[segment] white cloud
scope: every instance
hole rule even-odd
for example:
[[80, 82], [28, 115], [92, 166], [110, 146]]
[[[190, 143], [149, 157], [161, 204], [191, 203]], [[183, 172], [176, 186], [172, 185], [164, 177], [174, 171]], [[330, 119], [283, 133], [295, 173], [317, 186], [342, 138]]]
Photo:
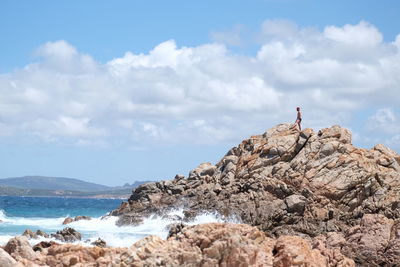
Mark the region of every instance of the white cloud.
[[376, 46], [380, 44], [383, 39], [382, 35], [377, 28], [370, 24], [362, 20], [359, 24], [355, 25], [351, 25], [347, 24], [343, 27], [329, 26], [324, 29], [324, 36], [331, 40], [353, 46], [359, 46], [363, 47], [364, 46]]
[[[132, 147], [139, 145], [146, 139], [146, 144], [157, 143], [212, 143], [237, 140], [246, 136], [260, 132], [279, 122], [294, 121], [296, 105], [303, 107], [304, 125], [310, 127], [323, 127], [338, 123], [351, 125], [352, 119], [349, 114], [368, 108], [377, 110], [390, 106], [396, 106], [400, 101], [400, 52], [399, 37], [393, 43], [383, 42], [381, 33], [372, 25], [362, 21], [358, 25], [328, 26], [323, 31], [307, 28], [301, 28], [291, 22], [275, 20], [264, 22], [258, 38], [263, 42], [255, 56], [238, 55], [219, 42], [191, 47], [179, 47], [172, 39], [159, 44], [147, 53], [139, 54], [129, 52], [104, 64], [98, 62], [89, 55], [83, 54], [66, 41], [47, 42], [36, 51], [41, 60], [9, 73], [0, 75], [0, 134], [15, 136], [38, 136], [48, 141], [72, 143], [86, 145], [125, 144]], [[372, 119], [378, 123], [383, 110]]]
[[370, 131], [379, 131], [388, 134], [400, 134], [400, 114], [396, 113], [396, 112], [389, 108], [384, 108], [377, 110], [369, 119], [368, 124], [367, 126]]
[[400, 150], [400, 113], [396, 112], [393, 108], [382, 108], [378, 110], [371, 116], [368, 119], [366, 127], [369, 133], [374, 135], [378, 139], [380, 143], [383, 143], [388, 145], [394, 149]]

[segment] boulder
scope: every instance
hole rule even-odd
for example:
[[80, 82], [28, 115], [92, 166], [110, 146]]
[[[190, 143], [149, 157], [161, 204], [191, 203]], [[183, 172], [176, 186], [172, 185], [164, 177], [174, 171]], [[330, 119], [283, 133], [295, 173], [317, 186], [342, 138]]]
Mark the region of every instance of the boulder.
[[37, 244], [32, 247], [33, 250], [36, 251], [42, 252], [43, 250], [48, 248], [55, 244], [58, 244], [53, 241], [41, 241], [41, 242]]
[[88, 216], [77, 216], [74, 218], [68, 217], [64, 219], [63, 223], [61, 224], [65, 225], [76, 221], [83, 220], [91, 220], [92, 218]]
[[43, 231], [41, 230], [37, 230], [36, 233], [37, 236], [41, 236], [47, 238], [49, 237], [49, 235]]
[[99, 238], [98, 239], [92, 242], [91, 245], [99, 247], [104, 247], [102, 248], [106, 247], [106, 241], [102, 240], [104, 239]]
[[22, 235], [25, 236], [30, 239], [31, 238], [37, 239], [38, 237], [36, 233], [32, 232], [32, 230], [28, 229], [26, 229], [23, 233]]
[[285, 198], [285, 204], [287, 205], [287, 209], [289, 213], [296, 213], [300, 215], [302, 215], [304, 212], [306, 204], [306, 199], [305, 197], [301, 195], [294, 194]]
[[25, 236], [17, 236], [15, 237], [10, 239], [6, 245], [5, 244], [4, 250], [7, 252], [16, 259], [22, 258], [26, 259], [33, 260], [37, 258], [37, 255], [30, 245], [27, 237]]
[[66, 217], [68, 218], [65, 218], [62, 224], [65, 225], [70, 223], [74, 221], [74, 219], [70, 217]]
[[7, 253], [4, 249], [0, 248], [0, 266], [3, 267], [15, 267], [17, 264], [16, 260]]
[[81, 240], [81, 235], [79, 232], [72, 228], [67, 227], [60, 231], [58, 231], [54, 234], [53, 234], [50, 236], [61, 241], [66, 242], [75, 242]]

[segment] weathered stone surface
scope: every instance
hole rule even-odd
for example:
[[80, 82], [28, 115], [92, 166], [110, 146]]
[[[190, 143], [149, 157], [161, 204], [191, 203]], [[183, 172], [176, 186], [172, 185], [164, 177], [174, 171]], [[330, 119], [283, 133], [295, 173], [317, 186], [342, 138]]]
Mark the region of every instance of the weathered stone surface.
[[15, 267], [17, 264], [16, 260], [9, 255], [6, 251], [1, 248], [0, 249], [0, 266], [3, 267]]
[[66, 217], [68, 218], [65, 218], [62, 224], [65, 225], [70, 223], [74, 221], [74, 219], [70, 217]]
[[306, 199], [305, 197], [301, 195], [294, 194], [285, 198], [285, 202], [287, 206], [287, 209], [289, 213], [296, 213], [300, 215], [302, 215], [304, 212], [306, 204]]
[[[40, 253], [36, 259], [21, 258], [19, 262], [25, 266], [76, 266], [189, 266], [193, 267], [200, 266], [256, 266], [260, 267], [285, 266], [308, 266], [351, 267], [355, 266], [353, 261], [347, 258], [338, 252], [324, 247], [322, 251], [318, 248], [312, 248], [309, 242], [299, 237], [281, 237], [277, 239], [267, 237], [264, 232], [248, 225], [221, 223], [213, 223], [193, 226], [186, 226], [171, 234], [167, 241], [155, 236], [148, 236], [137, 242], [128, 248], [83, 247], [78, 245], [66, 244], [62, 245], [52, 242], [41, 242], [40, 246], [35, 246]], [[334, 253], [338, 253], [333, 258]]]
[[[190, 172], [188, 178], [180, 177], [169, 182], [159, 182], [146, 184], [138, 187], [127, 201], [110, 214], [120, 216], [119, 225], [142, 223], [143, 218], [155, 214], [161, 215], [178, 206], [183, 207], [186, 220], [190, 220], [197, 215], [205, 211], [217, 212], [226, 217], [234, 217], [240, 221], [257, 227], [272, 236], [295, 235], [310, 238], [335, 232], [345, 235], [350, 229], [357, 226], [362, 227], [363, 214], [378, 214], [393, 221], [393, 225], [398, 225], [400, 216], [400, 156], [383, 145], [377, 145], [371, 150], [357, 148], [352, 145], [350, 131], [339, 126], [334, 126], [315, 132], [311, 129], [306, 129], [300, 132], [287, 124], [281, 124], [260, 135], [252, 136], [233, 148], [216, 164], [205, 163]], [[361, 246], [353, 250], [347, 242], [341, 250], [366, 265], [382, 261], [382, 253], [369, 253], [369, 248]], [[400, 254], [399, 246], [393, 243], [391, 238], [386, 252], [394, 259]], [[386, 228], [382, 231], [390, 231]]]
[[23, 233], [22, 235], [27, 237], [28, 239], [30, 238], [34, 238], [34, 239], [38, 238], [37, 234], [32, 231], [33, 230], [27, 229], [23, 232]]
[[91, 220], [91, 217], [87, 216], [77, 216], [74, 218], [68, 217], [64, 219], [63, 223], [62, 224], [64, 225], [69, 224], [76, 221], [83, 220]]
[[37, 236], [41, 236], [47, 238], [49, 237], [49, 235], [43, 231], [41, 230], [37, 230], [36, 233]]
[[60, 231], [58, 231], [54, 234], [50, 234], [52, 235], [50, 236], [63, 242], [75, 242], [81, 240], [81, 235], [79, 232], [72, 228], [67, 227]]
[[98, 247], [106, 247], [106, 241], [102, 240], [104, 239], [99, 238], [98, 239], [91, 243], [91, 245], [97, 246]]
[[30, 245], [27, 237], [25, 236], [16, 236], [18, 237], [11, 238], [5, 246], [4, 249], [7, 252], [14, 258], [18, 260], [18, 259], [23, 258], [31, 260], [37, 259], [37, 255]]

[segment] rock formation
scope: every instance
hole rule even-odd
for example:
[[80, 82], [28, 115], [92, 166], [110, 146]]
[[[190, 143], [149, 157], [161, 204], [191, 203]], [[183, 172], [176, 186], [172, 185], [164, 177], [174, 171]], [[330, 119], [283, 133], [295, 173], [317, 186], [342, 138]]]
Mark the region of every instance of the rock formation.
[[81, 235], [79, 232], [72, 228], [67, 227], [62, 230], [58, 231], [54, 234], [51, 234], [51, 238], [52, 237], [59, 240], [63, 242], [75, 242], [81, 240]]
[[[31, 253], [35, 253], [33, 258], [28, 254], [10, 254], [14, 257], [18, 257], [18, 266], [133, 266], [137, 267], [146, 266], [243, 266], [281, 267], [298, 266], [323, 267], [355, 267], [354, 261], [342, 255], [337, 248], [330, 249], [321, 245], [315, 248], [306, 240], [300, 237], [292, 236], [282, 236], [277, 239], [267, 237], [264, 232], [248, 225], [223, 223], [214, 223], [183, 227], [166, 240], [164, 240], [156, 236], [148, 236], [137, 242], [128, 248], [115, 248], [83, 247], [78, 245], [66, 244], [62, 245], [52, 242], [41, 242], [39, 246], [35, 246], [36, 253], [29, 247]], [[16, 264], [12, 257], [0, 249], [0, 263], [4, 262], [11, 264]], [[17, 246], [13, 251], [22, 251]]]
[[93, 219], [89, 216], [76, 216], [75, 218], [69, 217], [65, 218], [62, 224], [65, 225], [76, 221], [83, 220], [89, 220]]
[[91, 245], [100, 247], [104, 247], [103, 248], [107, 246], [106, 243], [106, 241], [100, 238], [98, 238], [98, 239], [92, 242], [91, 241]]
[[257, 227], [271, 237], [295, 235], [307, 238], [322, 248], [337, 248], [360, 264], [370, 266], [400, 262], [400, 252], [398, 228], [400, 213], [400, 156], [383, 145], [377, 145], [371, 149], [360, 149], [351, 145], [351, 132], [339, 126], [335, 126], [315, 132], [310, 128], [299, 132], [288, 124], [281, 124], [269, 130], [262, 135], [253, 136], [232, 149], [215, 165], [204, 163], [190, 172], [188, 178], [178, 174], [174, 180], [149, 183], [136, 188], [130, 198], [110, 214], [119, 217], [118, 225], [141, 223], [149, 215], [157, 214], [161, 216], [176, 207], [183, 207], [186, 221], [203, 212], [216, 212], [226, 218], [235, 218], [242, 222]]

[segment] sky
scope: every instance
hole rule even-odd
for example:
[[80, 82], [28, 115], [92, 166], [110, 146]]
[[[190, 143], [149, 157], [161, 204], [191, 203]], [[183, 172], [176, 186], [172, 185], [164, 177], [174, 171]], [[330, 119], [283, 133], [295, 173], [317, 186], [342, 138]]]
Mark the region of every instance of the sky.
[[251, 135], [260, 134], [279, 123], [295, 122], [297, 105], [303, 109], [303, 128], [319, 129], [337, 124], [352, 130], [354, 145], [366, 148], [382, 143], [400, 153], [400, 15], [400, 2], [396, 0], [354, 0], [350, 1], [290, 0], [217, 0], [188, 1], [180, 0], [114, 1], [90, 0], [40, 1], [2, 0], [0, 4], [0, 178], [34, 175], [76, 178], [107, 185], [120, 185], [141, 180], [171, 179], [177, 174], [186, 174], [202, 162], [216, 163], [232, 147]]

